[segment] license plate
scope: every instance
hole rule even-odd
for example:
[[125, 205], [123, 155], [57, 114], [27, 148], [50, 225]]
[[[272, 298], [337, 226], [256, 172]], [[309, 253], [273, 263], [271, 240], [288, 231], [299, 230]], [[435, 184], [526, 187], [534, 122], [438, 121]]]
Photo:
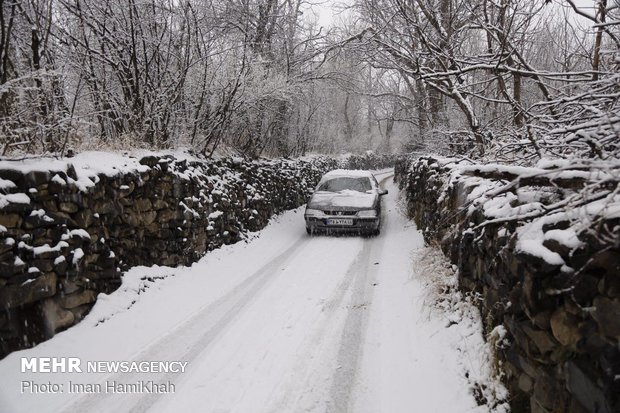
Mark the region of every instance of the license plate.
[[327, 219], [327, 225], [353, 225], [353, 219], [342, 219], [338, 218], [340, 219]]

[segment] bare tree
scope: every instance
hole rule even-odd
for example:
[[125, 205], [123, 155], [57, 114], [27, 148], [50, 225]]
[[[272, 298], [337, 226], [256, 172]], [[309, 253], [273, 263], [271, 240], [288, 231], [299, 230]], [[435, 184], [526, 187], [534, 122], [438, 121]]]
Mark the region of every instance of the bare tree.
[[[455, 143], [463, 143], [461, 149], [468, 149], [467, 141], [475, 142], [479, 155], [484, 155], [489, 149], [507, 145], [532, 151], [534, 156], [541, 157], [552, 148], [541, 140], [547, 139], [550, 125], [566, 120], [556, 103], [570, 92], [595, 87], [597, 81], [603, 78], [612, 79], [613, 60], [603, 59], [602, 50], [619, 50], [613, 26], [607, 23], [606, 17], [618, 9], [598, 1], [596, 16], [585, 15], [596, 24], [595, 36], [577, 37], [572, 29], [564, 31], [565, 41], [570, 36], [570, 42], [552, 49], [548, 47], [548, 39], [543, 38], [547, 23], [560, 8], [547, 2], [513, 1], [508, 2], [447, 0], [359, 0], [356, 9], [367, 24], [359, 33], [350, 35], [365, 45], [368, 60], [374, 65], [391, 70], [404, 79], [419, 111], [431, 112], [427, 118], [418, 113], [414, 118], [424, 127], [425, 118], [431, 120], [431, 134], [447, 136], [449, 150], [456, 150]], [[590, 47], [592, 51], [591, 69], [583, 68], [584, 54], [579, 52]], [[605, 113], [616, 110], [615, 104], [600, 102]], [[571, 59], [570, 65], [561, 67], [557, 63], [563, 56]], [[572, 1], [567, 4], [581, 14]], [[551, 59], [539, 59], [543, 55], [551, 56]], [[540, 60], [548, 64], [541, 67]]]

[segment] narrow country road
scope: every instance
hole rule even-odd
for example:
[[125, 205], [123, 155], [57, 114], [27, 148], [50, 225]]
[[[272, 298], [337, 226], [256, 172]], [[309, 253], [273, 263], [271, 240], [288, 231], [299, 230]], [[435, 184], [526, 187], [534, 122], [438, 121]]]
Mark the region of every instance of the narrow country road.
[[[477, 404], [464, 377], [460, 349], [442, 331], [447, 330], [445, 320], [433, 320], [425, 307], [423, 290], [417, 278], [422, 270], [412, 260], [412, 251], [423, 247], [422, 236], [398, 208], [398, 190], [391, 182], [391, 173], [377, 176], [390, 193], [384, 198], [382, 234], [375, 238], [306, 236], [301, 209], [285, 213], [250, 242], [233, 245], [211, 253], [190, 268], [139, 267], [127, 273], [127, 283], [111, 296], [102, 296], [91, 314], [79, 325], [30, 350], [15, 353], [0, 362], [0, 412], [240, 412], [362, 412], [411, 413], [489, 411]], [[83, 361], [188, 361], [185, 373], [20, 373], [20, 357], [78, 357]], [[104, 387], [110, 382], [123, 383], [146, 381], [174, 384], [174, 392], [166, 394], [141, 393], [112, 394]], [[35, 393], [18, 388], [24, 380], [62, 385], [62, 393]], [[103, 385], [102, 391], [76, 390], [75, 383]]]

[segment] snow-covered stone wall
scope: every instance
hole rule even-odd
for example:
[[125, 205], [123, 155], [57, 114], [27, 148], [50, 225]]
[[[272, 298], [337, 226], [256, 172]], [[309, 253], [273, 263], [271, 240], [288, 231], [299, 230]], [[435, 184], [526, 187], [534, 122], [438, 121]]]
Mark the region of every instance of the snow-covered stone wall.
[[537, 168], [523, 168], [498, 165], [479, 165], [456, 159], [434, 159], [428, 157], [396, 163], [396, 178], [406, 195], [408, 211], [430, 244], [439, 244], [444, 252], [457, 267], [460, 288], [476, 297], [485, 323], [487, 338], [496, 345], [498, 365], [510, 390], [512, 412], [620, 412], [620, 197], [617, 171], [607, 167], [583, 166], [562, 162], [541, 162]]
[[317, 183], [323, 173], [342, 165], [332, 159], [319, 157], [308, 160], [249, 161], [231, 158], [206, 161], [170, 156], [147, 156], [138, 158], [102, 153], [86, 153], [64, 161], [36, 159], [17, 161], [0, 161], [0, 359], [15, 349], [31, 346], [80, 321], [93, 305], [99, 293], [110, 293], [120, 285], [122, 271], [136, 265], [186, 265], [198, 260], [206, 251], [243, 239], [246, 233], [262, 228], [274, 214], [305, 204], [308, 193]]

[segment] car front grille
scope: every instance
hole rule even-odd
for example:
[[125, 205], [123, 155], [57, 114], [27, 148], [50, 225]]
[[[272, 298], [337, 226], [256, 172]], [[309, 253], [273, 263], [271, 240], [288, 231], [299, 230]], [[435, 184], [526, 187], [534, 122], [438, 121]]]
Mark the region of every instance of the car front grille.
[[357, 213], [357, 211], [339, 211], [327, 210], [323, 210], [324, 214], [331, 216], [355, 216]]

